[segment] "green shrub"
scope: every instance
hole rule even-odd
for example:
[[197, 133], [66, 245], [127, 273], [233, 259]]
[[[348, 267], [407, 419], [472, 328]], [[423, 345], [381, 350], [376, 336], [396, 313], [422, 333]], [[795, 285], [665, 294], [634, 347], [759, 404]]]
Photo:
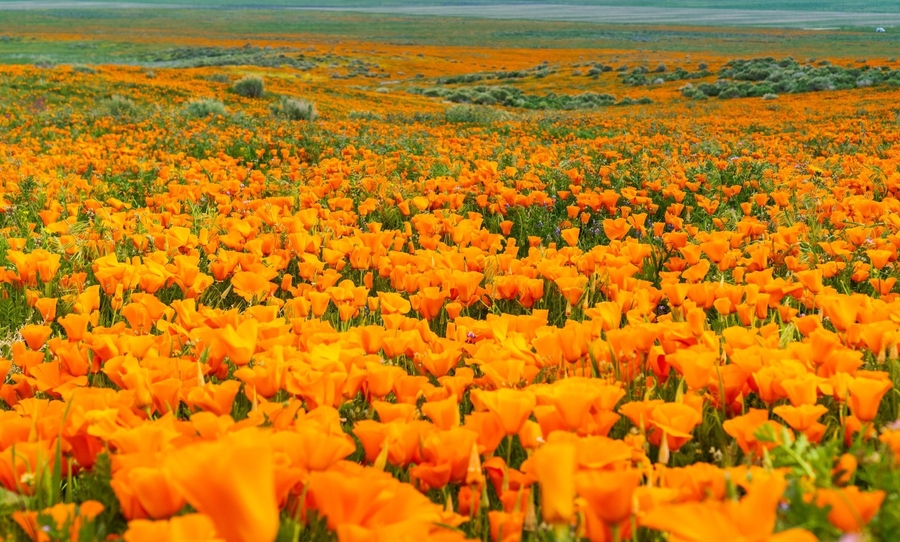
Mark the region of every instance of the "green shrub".
[[759, 97], [767, 94], [771, 94], [775, 93], [775, 88], [768, 84], [759, 84], [757, 85], [752, 85], [747, 88], [742, 90], [745, 96], [754, 96]]
[[809, 90], [814, 91], [821, 91], [833, 89], [833, 85], [830, 79], [825, 77], [816, 77], [809, 80], [806, 85]]
[[224, 116], [228, 113], [223, 103], [214, 99], [198, 99], [188, 103], [185, 108], [185, 112], [189, 117], [196, 118], [201, 118], [216, 115]]
[[712, 96], [718, 96], [722, 89], [722, 85], [706, 83], [705, 82], [698, 85], [695, 95], [697, 91], [707, 97]]
[[490, 124], [504, 118], [503, 113], [490, 107], [470, 105], [454, 105], [446, 109], [445, 114], [445, 122], [452, 123], [483, 124]]
[[282, 97], [279, 101], [271, 105], [270, 108], [273, 114], [278, 117], [293, 121], [314, 121], [318, 115], [314, 104], [301, 99], [295, 99]]
[[56, 66], [57, 62], [49, 57], [43, 56], [39, 56], [34, 59], [34, 66], [38, 68], [46, 69], [50, 69]]
[[384, 119], [382, 115], [373, 112], [367, 111], [363, 111], [353, 110], [348, 113], [348, 118], [356, 120], [376, 120], [383, 121]]
[[131, 99], [118, 95], [114, 95], [101, 101], [97, 113], [101, 116], [109, 116], [121, 120], [131, 119], [137, 115], [139, 109], [136, 103]]
[[264, 83], [262, 78], [258, 76], [246, 76], [235, 83], [233, 87], [234, 92], [241, 96], [252, 98], [261, 98], [264, 93]]
[[488, 92], [484, 92], [474, 96], [473, 103], [481, 105], [494, 105], [497, 103], [497, 99]]
[[447, 97], [448, 100], [455, 103], [463, 103], [471, 101], [471, 96], [464, 90], [460, 89], [455, 91]]
[[744, 97], [744, 95], [738, 87], [733, 86], [729, 86], [720, 92], [718, 96], [721, 99], [728, 99]]

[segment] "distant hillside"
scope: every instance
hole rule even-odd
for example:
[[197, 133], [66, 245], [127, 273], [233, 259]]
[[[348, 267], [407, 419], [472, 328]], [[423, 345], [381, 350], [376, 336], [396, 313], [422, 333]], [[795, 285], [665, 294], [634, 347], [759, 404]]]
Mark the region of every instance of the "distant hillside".
[[237, 0], [137, 0], [133, 1], [111, 0], [26, 1], [18, 0], [0, 0], [0, 6], [35, 9], [61, 7], [71, 8], [80, 5], [98, 7], [108, 3], [111, 7], [130, 5], [157, 6], [187, 6], [241, 8], [315, 7], [332, 8], [368, 7], [459, 6], [498, 5], [509, 6], [531, 3], [544, 3], [595, 6], [725, 9], [752, 10], [780, 10], [818, 12], [828, 11], [851, 13], [900, 13], [900, 3], [895, 0], [762, 0], [751, 2], [744, 0], [723, 0], [711, 1], [689, 0], [540, 0], [533, 2], [506, 0], [263, 0], [259, 1]]

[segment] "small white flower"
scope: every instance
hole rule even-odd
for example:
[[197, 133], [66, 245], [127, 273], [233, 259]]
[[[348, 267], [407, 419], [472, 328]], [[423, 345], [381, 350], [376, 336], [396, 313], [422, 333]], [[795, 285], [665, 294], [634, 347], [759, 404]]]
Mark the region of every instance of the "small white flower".
[[27, 486], [31, 486], [34, 484], [35, 478], [34, 474], [30, 472], [27, 472], [22, 474], [20, 478], [20, 484]]

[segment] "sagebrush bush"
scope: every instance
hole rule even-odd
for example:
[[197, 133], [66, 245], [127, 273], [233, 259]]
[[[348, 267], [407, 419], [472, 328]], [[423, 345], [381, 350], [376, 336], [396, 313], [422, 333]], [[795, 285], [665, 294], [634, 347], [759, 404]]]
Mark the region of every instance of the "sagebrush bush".
[[452, 89], [441, 87], [433, 87], [421, 90], [422, 95], [430, 97], [439, 97], [451, 102], [462, 104], [491, 105], [530, 109], [558, 109], [562, 110], [589, 109], [615, 104], [615, 96], [608, 94], [599, 94], [592, 92], [587, 92], [575, 95], [550, 93], [545, 95], [526, 95], [521, 89], [510, 86], [490, 86], [480, 85], [475, 87]]
[[725, 99], [740, 98], [746, 96], [738, 87], [734, 86], [729, 86], [721, 91], [718, 96], [721, 99]]
[[199, 99], [189, 102], [185, 107], [185, 112], [189, 117], [200, 118], [216, 115], [224, 116], [228, 113], [223, 103], [214, 99], [206, 98], [208, 99]]
[[100, 102], [97, 112], [100, 116], [109, 116], [121, 120], [130, 119], [136, 116], [139, 110], [137, 104], [131, 99], [118, 95], [114, 95]]
[[261, 98], [264, 94], [264, 83], [262, 78], [258, 76], [246, 76], [234, 84], [233, 89], [236, 94], [250, 98]]
[[271, 104], [270, 109], [274, 115], [288, 120], [297, 121], [303, 120], [308, 121], [312, 121], [316, 119], [318, 115], [314, 104], [305, 100], [282, 97], [278, 102]]
[[483, 92], [476, 95], [472, 100], [473, 103], [480, 105], [494, 105], [497, 103], [497, 99], [487, 92]]
[[490, 124], [496, 121], [503, 119], [504, 116], [502, 111], [490, 107], [471, 105], [454, 105], [446, 109], [445, 114], [445, 122], [452, 123]]
[[382, 115], [369, 111], [351, 110], [348, 114], [348, 118], [356, 120], [364, 120], [373, 121], [375, 120], [382, 121], [385, 119]]
[[49, 57], [43, 56], [39, 56], [34, 59], [33, 65], [38, 68], [46, 69], [50, 69], [56, 66], [57, 62]]

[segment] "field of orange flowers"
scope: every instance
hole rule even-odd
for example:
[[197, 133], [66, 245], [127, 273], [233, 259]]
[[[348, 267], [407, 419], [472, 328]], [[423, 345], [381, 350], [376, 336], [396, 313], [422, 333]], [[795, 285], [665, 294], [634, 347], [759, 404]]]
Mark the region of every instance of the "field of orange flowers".
[[[177, 67], [11, 65], [0, 67], [0, 533], [3, 541], [247, 542], [298, 541], [726, 541], [889, 540], [900, 526], [900, 393], [898, 254], [900, 247], [900, 92], [889, 86], [732, 100], [684, 98], [685, 81], [668, 80], [637, 88], [623, 85], [614, 71], [586, 77], [591, 64], [709, 68], [708, 82], [729, 58], [629, 51], [473, 49], [346, 43], [278, 53], [309, 65]], [[453, 75], [450, 91], [496, 83], [465, 76], [504, 70], [523, 73], [506, 82], [545, 108], [456, 105], [428, 90]], [[311, 122], [272, 115], [281, 96], [314, 102], [319, 117]], [[617, 103], [576, 109], [550, 107], [561, 96], [587, 92], [611, 94]], [[247, 74], [263, 78], [263, 97], [240, 97], [232, 85]], [[894, 61], [868, 61], [876, 69], [894, 69]]]

